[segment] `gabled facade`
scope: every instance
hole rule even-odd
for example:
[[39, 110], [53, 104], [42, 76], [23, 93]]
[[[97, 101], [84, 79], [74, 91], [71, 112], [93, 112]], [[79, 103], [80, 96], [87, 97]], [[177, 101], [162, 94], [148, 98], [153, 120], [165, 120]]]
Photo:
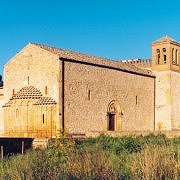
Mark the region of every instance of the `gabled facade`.
[[[3, 130], [2, 134], [5, 136], [16, 137], [44, 137], [57, 134], [55, 131], [60, 128], [59, 115], [57, 111], [59, 104], [59, 94], [58, 90], [59, 82], [59, 65], [58, 56], [39, 48], [32, 44], [28, 44], [5, 65], [4, 70], [4, 84], [3, 117]], [[38, 90], [42, 95], [43, 98], [52, 98], [56, 103], [56, 105], [52, 104], [48, 104], [36, 105], [34, 104], [40, 99], [34, 97]], [[28, 91], [24, 93], [28, 94], [30, 95], [23, 95], [19, 96], [25, 89]], [[53, 124], [53, 128], [50, 128], [49, 121], [48, 117]], [[39, 125], [38, 120], [40, 115], [41, 121]], [[50, 115], [51, 111], [51, 106], [52, 108], [53, 114]], [[32, 91], [33, 89], [37, 89], [37, 91]], [[41, 111], [41, 115], [37, 114]], [[53, 133], [51, 133], [51, 129], [53, 129]], [[55, 109], [54, 106], [58, 106]]]

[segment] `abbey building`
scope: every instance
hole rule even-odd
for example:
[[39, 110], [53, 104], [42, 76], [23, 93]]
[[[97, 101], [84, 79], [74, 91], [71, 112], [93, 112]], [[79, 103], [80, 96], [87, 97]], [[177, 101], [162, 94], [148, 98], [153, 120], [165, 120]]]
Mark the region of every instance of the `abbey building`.
[[115, 131], [120, 133], [126, 131], [147, 131], [170, 130], [180, 130], [180, 47], [180, 43], [166, 36], [152, 43], [152, 60], [141, 60], [115, 61], [99, 57], [83, 54], [40, 44], [30, 43], [26, 46], [7, 63], [4, 68], [4, 84], [1, 83], [0, 92], [0, 131], [3, 136], [14, 137], [53, 137], [57, 135], [60, 129], [66, 130], [72, 134], [84, 134], [100, 132]]

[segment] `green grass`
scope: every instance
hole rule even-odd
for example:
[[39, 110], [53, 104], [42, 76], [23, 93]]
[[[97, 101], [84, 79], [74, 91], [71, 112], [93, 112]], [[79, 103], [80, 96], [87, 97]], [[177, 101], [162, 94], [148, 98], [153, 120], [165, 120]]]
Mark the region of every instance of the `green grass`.
[[161, 134], [156, 136], [152, 134], [147, 136], [137, 136], [111, 137], [102, 135], [97, 138], [90, 138], [84, 141], [75, 143], [71, 138], [63, 137], [50, 144], [48, 148], [43, 150], [32, 150], [23, 155], [19, 155], [7, 158], [0, 162], [0, 178], [3, 179], [134, 179], [180, 179], [180, 138], [175, 138], [169, 139], [165, 136]]

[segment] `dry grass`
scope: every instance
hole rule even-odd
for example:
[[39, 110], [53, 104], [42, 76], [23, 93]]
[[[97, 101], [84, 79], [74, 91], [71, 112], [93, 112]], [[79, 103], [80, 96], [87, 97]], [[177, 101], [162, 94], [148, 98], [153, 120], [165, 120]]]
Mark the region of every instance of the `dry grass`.
[[153, 147], [155, 148], [150, 147], [146, 147], [142, 152], [138, 153], [132, 155], [131, 164], [131, 171], [133, 176], [137, 179], [161, 179], [165, 178], [172, 179], [176, 179], [180, 178], [180, 165], [179, 161], [176, 157], [173, 147]]
[[114, 171], [113, 172], [112, 160], [109, 153], [97, 150], [97, 151], [92, 153], [92, 152], [85, 151], [83, 152], [78, 152], [70, 156], [70, 158], [68, 162], [69, 168], [69, 172], [72, 176], [77, 178], [80, 179], [85, 179], [88, 177], [99, 179], [113, 179], [116, 175]]

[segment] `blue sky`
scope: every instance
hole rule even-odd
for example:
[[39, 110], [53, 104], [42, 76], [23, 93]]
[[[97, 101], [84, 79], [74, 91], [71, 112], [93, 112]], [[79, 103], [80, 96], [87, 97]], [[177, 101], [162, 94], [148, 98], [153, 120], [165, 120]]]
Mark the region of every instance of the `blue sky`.
[[33, 42], [51, 45], [66, 49], [69, 49], [89, 54], [105, 57], [116, 60], [120, 59], [139, 58], [151, 58], [151, 42], [167, 34], [178, 41], [180, 41], [180, 0], [0, 0], [0, 75], [3, 71], [3, 65], [22, 48], [29, 42]]

